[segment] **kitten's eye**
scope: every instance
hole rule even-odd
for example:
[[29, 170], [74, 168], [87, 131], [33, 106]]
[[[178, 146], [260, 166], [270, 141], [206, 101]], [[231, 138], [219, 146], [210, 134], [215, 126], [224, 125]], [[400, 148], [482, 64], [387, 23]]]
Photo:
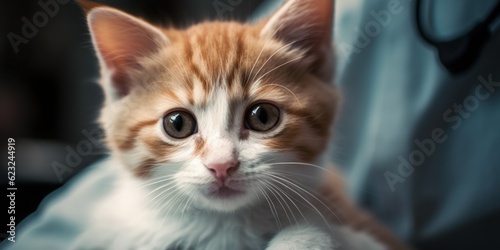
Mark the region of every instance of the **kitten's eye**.
[[275, 106], [271, 104], [267, 103], [261, 103], [252, 106], [247, 112], [245, 117], [245, 121], [247, 128], [260, 132], [264, 132], [270, 130], [276, 126], [279, 120], [280, 113], [279, 109]]
[[174, 138], [181, 139], [185, 138], [197, 132], [197, 125], [195, 120], [193, 116], [187, 112], [181, 111], [175, 111], [166, 115], [163, 120], [163, 127], [166, 133], [170, 136]]

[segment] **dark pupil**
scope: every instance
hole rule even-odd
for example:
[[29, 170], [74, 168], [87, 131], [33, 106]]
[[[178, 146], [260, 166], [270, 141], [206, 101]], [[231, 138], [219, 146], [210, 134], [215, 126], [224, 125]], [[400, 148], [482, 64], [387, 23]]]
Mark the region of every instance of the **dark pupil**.
[[182, 116], [179, 114], [175, 114], [171, 116], [170, 119], [171, 124], [172, 124], [176, 131], [178, 131], [178, 132], [182, 130], [183, 124], [184, 123], [183, 120]]
[[252, 111], [252, 115], [257, 117], [262, 124], [266, 124], [268, 121], [268, 115], [266, 111], [259, 106]]

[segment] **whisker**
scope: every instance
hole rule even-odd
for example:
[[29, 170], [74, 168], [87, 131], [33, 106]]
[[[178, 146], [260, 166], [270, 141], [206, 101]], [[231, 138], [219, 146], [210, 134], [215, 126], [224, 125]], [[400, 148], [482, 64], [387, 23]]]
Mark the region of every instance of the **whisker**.
[[[254, 76], [257, 76], [267, 63], [279, 52], [284, 49], [286, 49], [298, 41], [293, 41], [284, 45], [278, 49], [272, 54], [271, 55], [264, 63], [255, 74]], [[252, 79], [252, 83], [254, 81], [255, 77], [253, 77]]]
[[172, 208], [177, 202], [179, 200], [182, 198], [182, 193], [180, 190], [179, 192], [174, 195], [176, 196], [173, 196], [169, 203], [165, 203], [167, 204], [164, 208], [159, 211], [162, 212], [163, 210], [168, 208], [168, 209], [164, 215], [160, 216], [163, 217], [163, 218], [160, 224], [160, 229], [163, 224], [165, 220], [168, 216]]
[[306, 201], [309, 205], [323, 220], [331, 233], [333, 234], [333, 232], [330, 226], [330, 225], [326, 219], [316, 206], [310, 202], [304, 197], [290, 187], [288, 186], [284, 186], [296, 194], [305, 201]]
[[[153, 211], [155, 212], [156, 216], [160, 216], [159, 215], [163, 209], [164, 208], [159, 208], [159, 211], [157, 211], [157, 208], [160, 207], [168, 205], [168, 203], [164, 203], [162, 202], [176, 195], [178, 193], [172, 192], [165, 195], [165, 196], [161, 198], [156, 202], [155, 203], [152, 210]], [[156, 218], [149, 218], [152, 220], [156, 220]]]
[[[144, 196], [147, 197], [158, 190], [161, 189], [174, 185], [175, 185], [175, 182], [169, 182], [165, 183], [165, 184], [158, 187], [151, 191], [147, 194]], [[162, 182], [164, 182], [163, 180]]]
[[315, 195], [314, 195], [310, 192], [299, 186], [292, 181], [287, 179], [288, 178], [283, 178], [279, 176], [273, 174], [269, 174], [272, 176], [276, 178], [278, 178], [294, 186], [300, 190], [304, 192], [310, 196], [321, 204], [332, 214], [343, 224], [342, 220], [328, 207], [330, 206], [328, 206]]
[[305, 178], [312, 179], [316, 180], [318, 178], [302, 174], [300, 174], [288, 171], [281, 170], [275, 169], [274, 169], [271, 171], [278, 173], [276, 174], [281, 174], [297, 176]]
[[[189, 195], [184, 195], [184, 197], [178, 202], [178, 206], [176, 208], [174, 212], [174, 214], [177, 214], [178, 210], [181, 206], [182, 202], [183, 204], [185, 201], [187, 206], [187, 202], [189, 199]], [[184, 211], [183, 210], [181, 215], [183, 215]]]
[[[157, 236], [161, 231], [161, 229], [166, 218], [167, 218], [170, 211], [170, 208], [175, 204], [174, 201], [176, 201], [180, 196], [181, 198], [182, 194], [179, 190], [179, 192], [169, 195], [170, 198], [171, 196], [170, 202], [166, 203], [165, 204], [157, 213], [158, 216], [163, 218], [160, 224], [159, 229], [156, 233]], [[166, 212], [165, 210], [168, 208], [168, 209]]]
[[281, 206], [290, 223], [292, 223], [289, 216], [288, 215], [287, 210], [286, 212], [285, 208], [276, 194], [273, 190], [275, 189], [273, 188], [264, 181], [260, 181], [261, 184], [265, 186], [268, 191], [274, 196]]
[[[277, 162], [275, 163], [268, 163], [266, 164], [273, 165], [300, 165], [314, 167], [320, 169], [336, 176], [343, 180], [345, 183], [346, 181], [343, 176], [340, 175], [328, 169], [314, 164], [299, 162]], [[360, 190], [376, 197], [377, 197], [377, 195], [366, 190], [361, 188], [358, 190]]]
[[[296, 219], [294, 214], [287, 202], [284, 199], [280, 193], [276, 190], [272, 184], [266, 181], [260, 182], [265, 185], [266, 185], [273, 194], [278, 201], [282, 207], [288, 220], [290, 223], [290, 225], [293, 225], [293, 223], [290, 218], [287, 212], [287, 211], [280, 200], [276, 195], [277, 194], [285, 204], [294, 219], [295, 223], [297, 223], [297, 219]], [[273, 191], [274, 189], [274, 193]]]
[[304, 57], [302, 56], [295, 58], [288, 61], [279, 65], [272, 69], [267, 72], [259, 77], [256, 81], [257, 82], [259, 81], [267, 75], [277, 69], [285, 65], [295, 61], [298, 60], [302, 59]]
[[263, 51], [266, 47], [270, 40], [271, 41], [272, 41], [274, 36], [284, 25], [287, 21], [286, 21], [282, 23], [272, 34], [266, 41], [262, 47], [257, 58], [254, 63], [249, 74], [250, 78], [251, 76], [252, 78], [251, 82], [252, 80], [253, 82], [254, 76], [252, 76], [253, 71], [257, 63], [261, 56]]
[[277, 212], [275, 209], [274, 205], [271, 205], [270, 199], [262, 188], [258, 187], [258, 188], [262, 193], [268, 204], [272, 214], [276, 222], [279, 229], [281, 230], [281, 224], [278, 217]]
[[[264, 85], [267, 86], [275, 86], [283, 88], [293, 95], [293, 96], [295, 99], [299, 104], [299, 106], [302, 106], [302, 104], [296, 95], [288, 88], [282, 85], [278, 84], [269, 83], [269, 84]], [[283, 64], [279, 66], [268, 72], [264, 75], [260, 77], [257, 81], [261, 80], [263, 76], [264, 76], [281, 66], [285, 65]]]
[[188, 207], [191, 207], [191, 205], [194, 201], [194, 200], [193, 196], [190, 196], [190, 197], [186, 203], [186, 204], [183, 209], [182, 212], [181, 216], [181, 220], [183, 219], [184, 213]]
[[[175, 183], [171, 183], [171, 185], [166, 185], [162, 186], [157, 189], [156, 189], [147, 195], [146, 194], [146, 198], [148, 196], [160, 188], [165, 188], [167, 189], [163, 190], [153, 198], [144, 205], [148, 205], [149, 204], [163, 194], [175, 188], [177, 188], [176, 187]], [[158, 202], [156, 202], [152, 205], [154, 205]], [[161, 199], [160, 200], [161, 202]]]
[[154, 178], [156, 179], [149, 180], [142, 185], [141, 185], [136, 189], [142, 189], [148, 186], [149, 186], [166, 181], [173, 179], [175, 177], [172, 175], [168, 175], [170, 176], [165, 176], [158, 178]]
[[[281, 191], [290, 201], [292, 203], [303, 218], [306, 223], [309, 223], [307, 219], [301, 211], [301, 210], [295, 203], [292, 199], [293, 199], [300, 203], [303, 206], [307, 207], [307, 205], [303, 203], [299, 200], [297, 200], [292, 196], [291, 198], [286, 192], [276, 185], [273, 185], [273, 186]], [[283, 185], [281, 186], [286, 186], [286, 184], [277, 180], [270, 178], [269, 180], [277, 183], [278, 184]]]

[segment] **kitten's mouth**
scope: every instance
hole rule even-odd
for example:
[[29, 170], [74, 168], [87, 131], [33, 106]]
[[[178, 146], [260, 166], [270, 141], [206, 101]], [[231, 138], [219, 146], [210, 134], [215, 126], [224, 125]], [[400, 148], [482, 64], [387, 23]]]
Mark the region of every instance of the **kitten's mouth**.
[[223, 198], [231, 198], [239, 196], [245, 193], [243, 191], [234, 189], [224, 185], [221, 186], [218, 186], [212, 189], [208, 192], [208, 195], [212, 197]]

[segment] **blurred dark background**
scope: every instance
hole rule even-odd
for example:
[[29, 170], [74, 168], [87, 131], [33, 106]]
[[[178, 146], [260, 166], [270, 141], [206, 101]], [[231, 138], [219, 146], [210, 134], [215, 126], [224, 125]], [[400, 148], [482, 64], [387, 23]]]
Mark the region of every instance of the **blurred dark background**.
[[[3, 37], [0, 41], [0, 121], [1, 155], [5, 156], [7, 151], [7, 138], [13, 138], [16, 142], [16, 213], [16, 223], [20, 223], [23, 218], [35, 210], [45, 196], [65, 183], [75, 174], [96, 160], [105, 156], [106, 152], [102, 146], [93, 144], [91, 149], [84, 148], [89, 154], [76, 159], [72, 154], [79, 149], [81, 141], [89, 141], [84, 131], [95, 133], [99, 131], [95, 122], [104, 95], [96, 83], [98, 76], [98, 65], [90, 42], [90, 38], [82, 10], [74, 1], [61, 0], [21, 1], [6, 0], [0, 2], [0, 33]], [[247, 19], [251, 13], [260, 7], [262, 0], [246, 1], [239, 1], [238, 6], [230, 6], [237, 1], [217, 0], [213, 1], [199, 0], [173, 0], [161, 1], [118, 0], [114, 1], [94, 1], [120, 9], [156, 24], [171, 24], [180, 27], [207, 19]], [[7, 181], [7, 158], [2, 156], [0, 175], [1, 193], [5, 198]], [[35, 26], [35, 30], [22, 29], [26, 25], [26, 20]], [[7, 212], [2, 212], [2, 225], [7, 223]], [[43, 7], [40, 3], [46, 3]]]

